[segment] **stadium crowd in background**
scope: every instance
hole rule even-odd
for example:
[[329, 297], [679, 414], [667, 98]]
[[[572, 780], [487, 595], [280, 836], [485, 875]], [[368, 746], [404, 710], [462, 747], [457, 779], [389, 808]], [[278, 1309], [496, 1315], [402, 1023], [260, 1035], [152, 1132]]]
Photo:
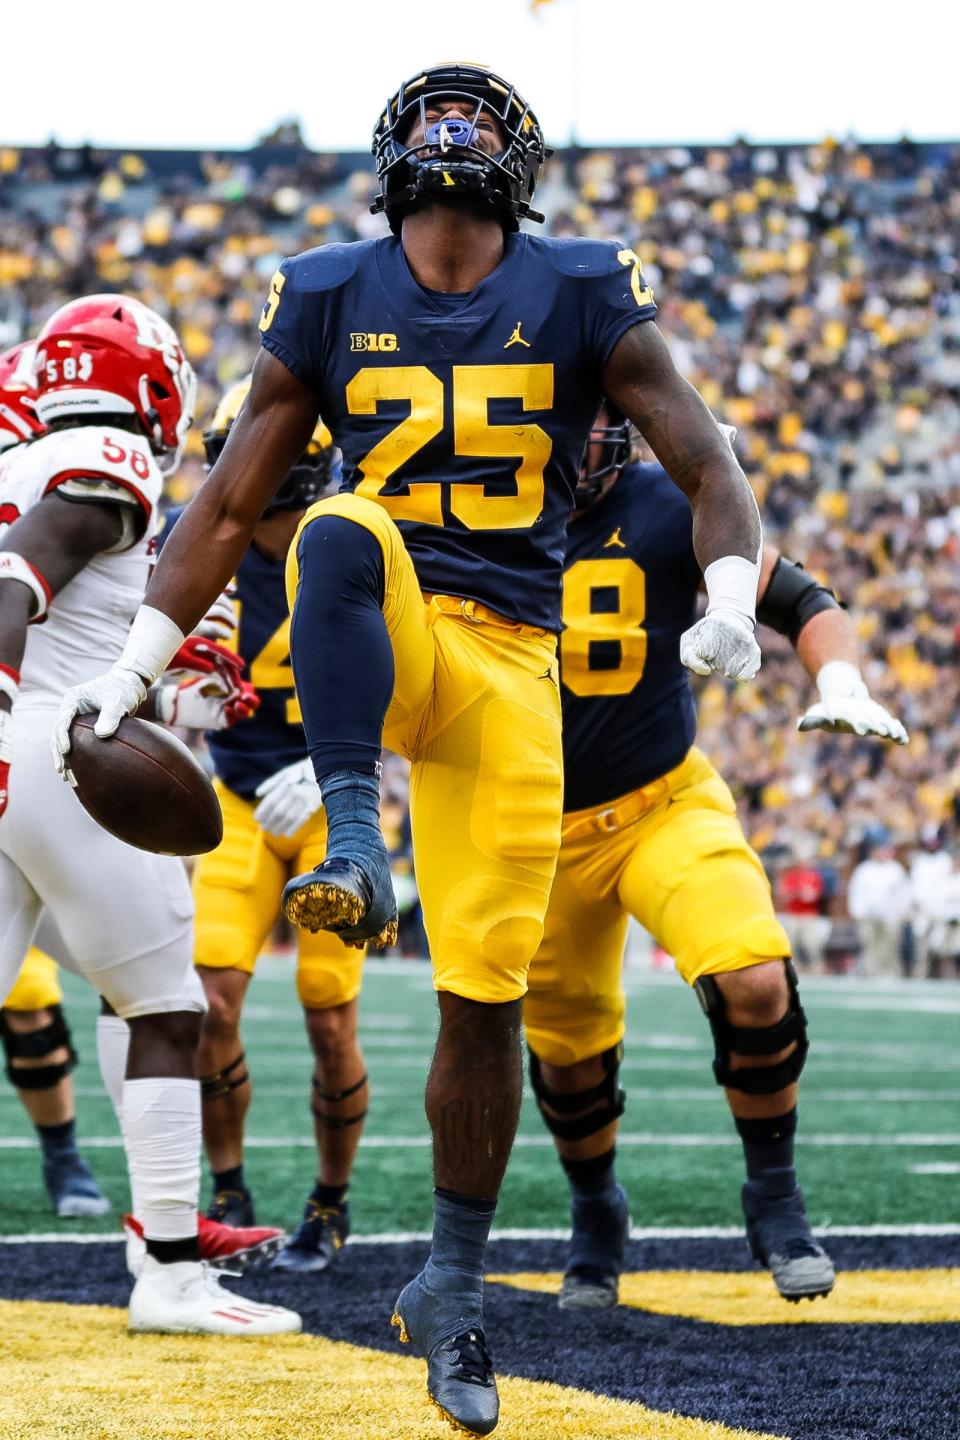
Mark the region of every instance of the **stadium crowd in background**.
[[[731, 688], [711, 679], [700, 689], [701, 744], [736, 790], [747, 832], [774, 878], [793, 941], [810, 964], [953, 974], [960, 949], [960, 870], [954, 858], [960, 814], [960, 741], [955, 722], [960, 601], [955, 579], [960, 547], [960, 284], [955, 239], [960, 218], [960, 146], [823, 144], [815, 146], [560, 152], [539, 193], [553, 235], [620, 236], [640, 254], [678, 365], [693, 380], [718, 418], [738, 427], [737, 452], [762, 502], [767, 538], [832, 584], [857, 617], [870, 691], [902, 716], [913, 738], [905, 749], [816, 732], [798, 735], [794, 723], [810, 699], [788, 644], [766, 631], [763, 668], [754, 684]], [[256, 319], [271, 275], [282, 257], [320, 243], [370, 237], [385, 227], [367, 211], [375, 184], [365, 156], [314, 155], [288, 125], [255, 151], [235, 156], [0, 149], [0, 347], [35, 333], [54, 307], [85, 291], [122, 290], [138, 295], [174, 323], [201, 380], [198, 427], [169, 499], [184, 501], [203, 478], [200, 430], [225, 386], [248, 371], [257, 350]], [[397, 851], [409, 866], [409, 835], [400, 770], [391, 774]], [[880, 918], [874, 912], [879, 866], [898, 881]]]

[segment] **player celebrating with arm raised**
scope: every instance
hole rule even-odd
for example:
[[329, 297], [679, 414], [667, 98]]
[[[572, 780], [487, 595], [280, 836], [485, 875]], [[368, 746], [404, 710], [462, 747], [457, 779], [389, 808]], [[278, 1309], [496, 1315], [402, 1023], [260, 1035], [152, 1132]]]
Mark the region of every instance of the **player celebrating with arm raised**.
[[[615, 1304], [629, 1224], [627, 1197], [614, 1172], [616, 1125], [625, 1103], [618, 1079], [626, 1008], [620, 972], [629, 916], [633, 915], [674, 959], [683, 978], [695, 989], [715, 1036], [715, 1078], [724, 1087], [744, 1149], [747, 1171], [742, 1197], [750, 1246], [788, 1301], [827, 1294], [835, 1281], [832, 1264], [811, 1233], [794, 1167], [797, 1084], [807, 1053], [806, 1024], [786, 936], [775, 915], [768, 882], [740, 827], [730, 790], [694, 744], [696, 720], [689, 675], [679, 661], [681, 638], [695, 616], [701, 577], [691, 541], [691, 508], [660, 466], [631, 463], [630, 424], [606, 407], [592, 433], [568, 538], [560, 651], [565, 771], [563, 839], [541, 946], [531, 966], [524, 1010], [534, 1092], [572, 1187], [573, 1239], [560, 1299], [561, 1308], [596, 1309]], [[906, 743], [903, 725], [871, 698], [859, 673], [855, 627], [829, 590], [768, 546], [764, 553], [758, 610], [760, 620], [790, 638], [822, 697], [800, 720], [800, 728], [840, 730]]]
[[530, 206], [545, 154], [540, 124], [513, 87], [481, 66], [450, 63], [420, 72], [390, 99], [374, 130], [374, 155], [392, 238], [317, 249], [285, 262], [272, 281], [251, 392], [214, 471], [167, 544], [122, 658], [107, 675], [70, 693], [61, 715], [58, 744], [65, 753], [76, 711], [99, 710], [98, 732], [108, 736], [235, 570], [260, 513], [323, 416], [344, 456], [343, 492], [310, 509], [291, 553], [292, 657], [307, 738], [330, 829], [326, 861], [286, 886], [285, 911], [300, 926], [330, 929], [351, 945], [388, 940], [397, 925], [388, 861], [378, 822], [381, 743], [412, 760], [411, 801], [417, 876], [439, 993], [440, 1031], [425, 1096], [434, 1142], [435, 1214], [432, 1257], [396, 1302], [396, 1321], [428, 1360], [428, 1389], [445, 1414], [474, 1434], [488, 1434], [498, 1422], [498, 1397], [482, 1326], [483, 1254], [517, 1121], [521, 1095], [520, 1024], [527, 968], [539, 942], [559, 841], [562, 800], [560, 717], [555, 661], [566, 529], [582, 448], [604, 392], [637, 423], [694, 507], [694, 545], [710, 591], [708, 613], [684, 638], [689, 663], [746, 679], [760, 664], [753, 632], [761, 536], [754, 497], [711, 415], [671, 362], [636, 255], [614, 243], [547, 240], [516, 232]]
[[72, 302], [53, 314], [37, 341], [38, 413], [51, 432], [17, 450], [4, 470], [0, 527], [0, 995], [8, 993], [45, 908], [71, 961], [129, 1025], [129, 1048], [119, 1108], [133, 1191], [148, 1251], [130, 1300], [130, 1329], [250, 1335], [299, 1330], [298, 1315], [240, 1300], [217, 1284], [200, 1261], [197, 1208], [200, 1150], [200, 1098], [193, 1060], [205, 999], [192, 966], [192, 905], [186, 875], [178, 859], [136, 851], [99, 827], [66, 788], [50, 781], [49, 740], [65, 684], [95, 675], [105, 655], [120, 655], [132, 612], [144, 596], [164, 475], [178, 463], [192, 415], [196, 381], [175, 334], [155, 312], [123, 295], [103, 295]]

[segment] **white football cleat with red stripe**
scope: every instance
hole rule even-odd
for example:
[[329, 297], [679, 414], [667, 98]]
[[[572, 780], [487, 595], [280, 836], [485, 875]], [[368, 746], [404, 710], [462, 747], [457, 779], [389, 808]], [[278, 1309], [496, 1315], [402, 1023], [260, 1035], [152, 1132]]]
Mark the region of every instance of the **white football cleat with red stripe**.
[[147, 1254], [130, 1298], [128, 1314], [128, 1330], [133, 1332], [215, 1334], [229, 1336], [262, 1336], [301, 1332], [301, 1319], [298, 1314], [285, 1308], [260, 1304], [237, 1295], [224, 1288], [206, 1263], [189, 1261], [163, 1264]]

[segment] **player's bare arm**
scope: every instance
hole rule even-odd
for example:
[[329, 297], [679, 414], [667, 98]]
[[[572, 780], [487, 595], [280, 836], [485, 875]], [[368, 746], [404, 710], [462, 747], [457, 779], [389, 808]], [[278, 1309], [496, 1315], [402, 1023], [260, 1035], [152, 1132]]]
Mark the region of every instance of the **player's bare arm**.
[[694, 388], [678, 372], [661, 335], [652, 321], [631, 327], [614, 348], [603, 375], [604, 392], [635, 425], [693, 507], [693, 545], [708, 591], [707, 615], [681, 638], [681, 655], [684, 663], [701, 675], [717, 670], [732, 678], [751, 679], [759, 667], [760, 653], [753, 636], [762, 534], [759, 512], [753, 494], [724, 434]]
[[204, 485], [186, 509], [164, 547], [146, 592], [145, 603], [168, 616], [185, 635], [191, 631], [231, 580], [250, 541], [254, 529], [269, 499], [305, 448], [316, 425], [319, 407], [316, 397], [285, 366], [266, 351], [261, 351], [254, 367], [250, 391], [221, 454]]
[[755, 563], [761, 543], [760, 517], [751, 489], [722, 431], [694, 387], [676, 369], [667, 345], [654, 322], [633, 326], [616, 345], [603, 376], [604, 393], [625, 413], [647, 441], [666, 471], [690, 501], [694, 514], [694, 549], [702, 570], [724, 556], [739, 556]]
[[898, 744], [907, 744], [909, 736], [901, 721], [871, 698], [860, 668], [860, 654], [854, 622], [827, 586], [821, 584], [800, 565], [785, 558], [774, 546], [764, 545], [758, 601], [758, 620], [790, 639], [804, 668], [817, 687], [820, 699], [799, 718], [799, 730], [823, 729], [889, 739]]
[[98, 503], [78, 504], [69, 502], [54, 493], [17, 521], [6, 532], [0, 552], [0, 578], [5, 579], [0, 607], [0, 815], [7, 806], [9, 769], [13, 761], [12, 728], [12, 708], [18, 692], [28, 624], [44, 615], [50, 600], [98, 554], [118, 543], [124, 524], [116, 506]]
[[[79, 504], [68, 501], [54, 493], [10, 527], [0, 545], [0, 569], [6, 578], [21, 582], [4, 586], [0, 608], [0, 666], [19, 671], [25, 647], [28, 623], [41, 617], [46, 604], [98, 554], [113, 547], [122, 536], [123, 522], [118, 506], [96, 502]], [[12, 708], [10, 697], [0, 692], [0, 708]], [[46, 592], [43, 609], [38, 591]]]

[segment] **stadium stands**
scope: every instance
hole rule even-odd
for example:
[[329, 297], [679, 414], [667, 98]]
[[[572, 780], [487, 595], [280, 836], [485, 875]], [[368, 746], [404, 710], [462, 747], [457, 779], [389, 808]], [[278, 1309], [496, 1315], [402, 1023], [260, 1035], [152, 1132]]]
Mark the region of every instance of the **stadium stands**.
[[[640, 253], [678, 363], [718, 416], [739, 428], [737, 450], [763, 504], [768, 537], [831, 584], [857, 614], [872, 692], [898, 709], [914, 738], [906, 750], [793, 730], [808, 691], [787, 645], [767, 634], [764, 667], [756, 684], [735, 689], [710, 680], [701, 691], [701, 741], [738, 793], [749, 835], [774, 873], [798, 857], [829, 870], [830, 912], [841, 915], [848, 874], [872, 844], [892, 841], [906, 860], [925, 826], [953, 843], [960, 809], [960, 735], [954, 723], [960, 597], [955, 581], [960, 542], [960, 285], [954, 239], [960, 214], [960, 145], [866, 145], [829, 141], [814, 146], [559, 152], [541, 192], [553, 234], [620, 235]], [[0, 345], [32, 335], [55, 306], [83, 291], [126, 289], [170, 316], [201, 378], [200, 419], [207, 417], [224, 385], [248, 370], [257, 347], [255, 321], [271, 274], [282, 256], [322, 242], [377, 235], [383, 222], [367, 213], [374, 180], [365, 155], [318, 155], [301, 147], [294, 128], [255, 151], [231, 154], [0, 149]], [[199, 430], [170, 498], [186, 499], [202, 475]]]

